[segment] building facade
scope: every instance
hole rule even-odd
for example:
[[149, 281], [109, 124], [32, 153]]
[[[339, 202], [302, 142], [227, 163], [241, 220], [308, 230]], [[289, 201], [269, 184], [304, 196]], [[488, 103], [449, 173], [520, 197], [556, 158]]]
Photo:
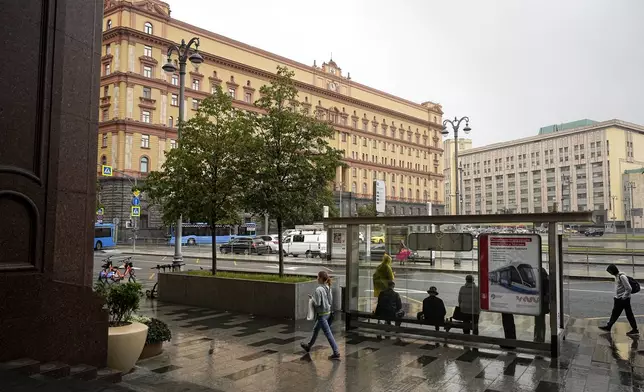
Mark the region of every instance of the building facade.
[[[443, 168], [445, 185], [444, 186], [445, 214], [456, 215], [456, 206], [457, 200], [456, 196], [457, 184], [452, 179], [456, 178], [456, 167], [454, 163], [455, 142], [453, 138], [444, 140], [444, 157]], [[463, 151], [468, 150], [472, 148], [472, 140], [465, 138], [458, 138], [458, 151], [460, 156]], [[460, 195], [461, 209], [462, 209], [463, 194]]]
[[[624, 200], [623, 204], [626, 212], [626, 227], [631, 227], [641, 231], [644, 227], [644, 164], [642, 166], [636, 169], [625, 170], [622, 179], [622, 188], [624, 192]], [[616, 220], [618, 217], [609, 216], [609, 219]]]
[[[199, 107], [199, 102], [210, 94], [217, 84], [231, 95], [237, 108], [252, 110], [261, 86], [270, 82], [280, 64], [295, 72], [294, 77], [300, 100], [310, 113], [332, 124], [336, 130], [330, 145], [344, 151], [345, 169], [338, 168], [333, 186], [338, 203], [341, 195], [351, 203], [343, 207], [344, 215], [353, 214], [359, 206], [372, 200], [373, 180], [385, 180], [389, 212], [395, 214], [426, 214], [426, 202], [443, 205], [443, 146], [440, 134], [443, 111], [440, 105], [432, 102], [414, 103], [356, 82], [332, 60], [321, 64], [305, 65], [245, 44], [172, 18], [168, 4], [155, 0], [106, 0], [104, 10], [99, 139], [97, 168], [104, 164], [114, 166], [116, 177], [125, 176], [143, 178], [151, 171], [161, 169], [167, 151], [176, 146], [179, 85], [179, 75], [163, 72], [162, 65], [167, 61], [166, 52], [170, 45], [195, 36], [200, 38], [199, 50], [205, 62], [198, 66], [188, 64], [185, 98], [185, 118], [189, 119]], [[110, 206], [106, 205], [106, 218], [110, 218]], [[106, 182], [106, 192], [111, 192]]]
[[463, 167], [464, 214], [535, 213], [551, 211], [594, 211], [598, 220], [608, 221], [614, 216], [618, 227], [629, 219], [624, 207], [626, 197], [621, 175], [626, 171], [644, 166], [644, 127], [619, 120], [612, 120], [598, 123], [583, 119], [584, 125], [572, 128], [565, 124], [540, 132], [537, 136], [470, 149], [460, 154], [460, 163]]

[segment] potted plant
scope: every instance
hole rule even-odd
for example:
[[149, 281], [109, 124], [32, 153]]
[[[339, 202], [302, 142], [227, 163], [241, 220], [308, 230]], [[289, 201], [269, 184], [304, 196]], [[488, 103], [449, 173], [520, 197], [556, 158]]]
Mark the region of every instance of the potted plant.
[[151, 318], [143, 316], [133, 316], [132, 320], [143, 323], [148, 326], [147, 336], [145, 345], [139, 359], [146, 359], [160, 354], [163, 350], [163, 342], [171, 340], [172, 335], [168, 325], [164, 322], [156, 318]]
[[134, 321], [129, 321], [131, 316], [139, 307], [139, 303], [142, 293], [140, 284], [132, 282], [116, 284], [97, 283], [95, 287], [96, 292], [104, 298], [106, 307], [109, 313], [108, 350], [107, 365], [112, 368], [124, 372], [128, 372], [133, 368], [143, 349], [147, 337], [148, 325]]

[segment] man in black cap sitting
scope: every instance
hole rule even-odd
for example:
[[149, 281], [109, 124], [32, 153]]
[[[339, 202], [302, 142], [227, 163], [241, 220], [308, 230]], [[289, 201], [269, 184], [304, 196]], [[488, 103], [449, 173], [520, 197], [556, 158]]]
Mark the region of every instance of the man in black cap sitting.
[[436, 286], [431, 286], [428, 291], [429, 296], [423, 300], [422, 312], [425, 322], [430, 325], [434, 325], [437, 332], [440, 326], [444, 325], [445, 318], [446, 314], [446, 310], [443, 302], [438, 296], [438, 292]]

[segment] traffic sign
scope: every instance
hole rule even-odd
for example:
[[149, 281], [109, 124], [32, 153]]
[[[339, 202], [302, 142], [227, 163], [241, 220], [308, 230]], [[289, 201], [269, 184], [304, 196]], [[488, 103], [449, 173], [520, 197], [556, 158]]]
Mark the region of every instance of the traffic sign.
[[141, 207], [139, 206], [132, 206], [131, 209], [131, 216], [134, 217], [139, 217], [141, 212]]
[[136, 196], [132, 198], [132, 206], [139, 206], [140, 204], [140, 199]]
[[134, 190], [133, 193], [134, 197], [138, 198], [141, 192], [139, 191], [141, 190], [136, 189], [138, 190]]
[[97, 215], [104, 215], [104, 208], [100, 207], [102, 208], [98, 208], [96, 212]]
[[112, 166], [104, 165], [102, 165], [102, 176], [112, 176], [113, 171]]

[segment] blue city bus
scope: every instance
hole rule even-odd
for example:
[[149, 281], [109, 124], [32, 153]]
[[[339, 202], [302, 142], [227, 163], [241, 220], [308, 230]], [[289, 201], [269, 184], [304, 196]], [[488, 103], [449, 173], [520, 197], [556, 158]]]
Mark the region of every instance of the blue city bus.
[[[182, 223], [182, 234], [181, 243], [185, 245], [212, 244], [212, 232], [210, 226], [205, 223]], [[216, 225], [216, 244], [227, 243], [232, 239], [238, 236], [255, 236], [256, 230], [256, 224], [251, 222], [240, 225]], [[171, 229], [169, 245], [174, 245], [176, 240], [174, 233], [174, 226]], [[237, 228], [237, 233], [234, 235], [235, 227]]]
[[114, 237], [115, 233], [115, 228], [114, 224], [95, 224], [94, 247], [95, 250], [100, 250], [104, 248], [114, 247], [115, 245]]

